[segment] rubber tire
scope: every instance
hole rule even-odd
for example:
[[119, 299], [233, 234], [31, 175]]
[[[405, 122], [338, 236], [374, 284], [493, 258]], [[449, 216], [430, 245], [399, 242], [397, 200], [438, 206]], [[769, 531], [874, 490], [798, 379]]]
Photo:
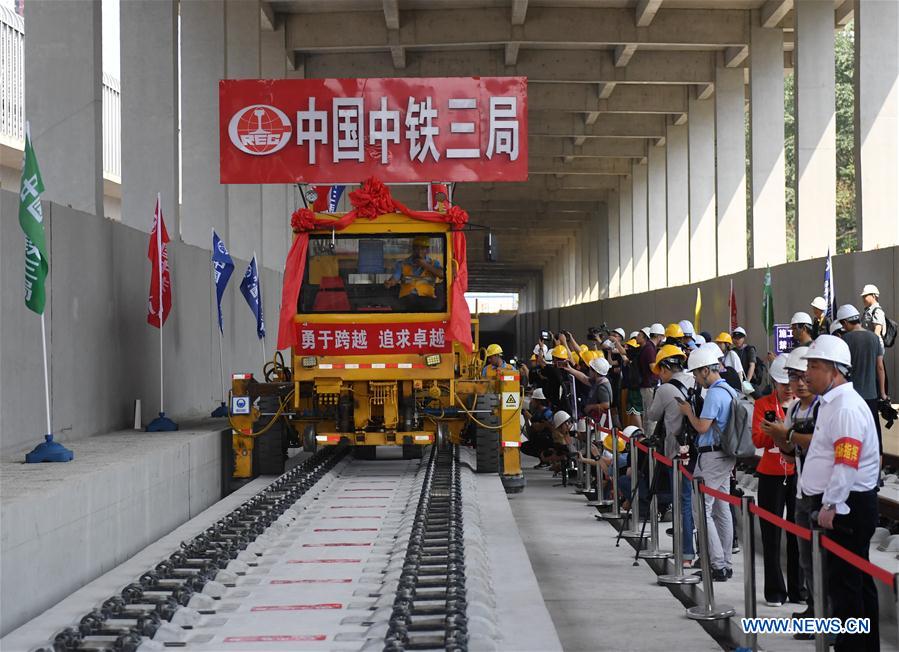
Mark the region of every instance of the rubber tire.
[[[476, 473], [498, 473], [500, 469], [500, 434], [498, 430], [492, 430], [478, 426], [476, 430]], [[478, 396], [475, 409], [478, 410], [495, 408], [498, 398], [494, 395]], [[499, 425], [499, 418], [493, 415], [489, 416], [478, 415], [480, 420], [486, 424], [495, 426]]]
[[372, 445], [359, 445], [353, 447], [354, 457], [359, 460], [376, 460], [376, 451], [377, 447]]
[[422, 459], [423, 453], [423, 447], [415, 444], [402, 444], [402, 458], [405, 460]]
[[317, 448], [316, 434], [315, 425], [309, 425], [304, 429], [303, 438], [303, 451], [309, 453], [315, 453]]

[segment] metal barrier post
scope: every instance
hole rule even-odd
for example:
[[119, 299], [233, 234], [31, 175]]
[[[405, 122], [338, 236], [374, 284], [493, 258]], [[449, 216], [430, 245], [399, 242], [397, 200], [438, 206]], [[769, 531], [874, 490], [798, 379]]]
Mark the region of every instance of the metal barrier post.
[[[600, 505], [611, 505], [611, 510], [596, 515], [597, 519], [612, 520], [617, 520], [621, 518], [619, 494], [618, 481], [619, 483], [618, 470], [618, 459], [619, 433], [617, 428], [611, 427], [611, 440], [613, 461], [610, 470], [611, 492], [611, 500], [605, 500]], [[597, 446], [602, 445], [601, 438]]]
[[629, 529], [621, 533], [622, 537], [628, 539], [645, 539], [647, 535], [641, 532], [639, 527], [640, 521], [640, 499], [641, 495], [639, 479], [639, 469], [637, 453], [636, 439], [632, 436], [629, 442], [630, 454], [631, 486]]
[[[817, 523], [811, 523], [811, 548], [813, 584], [814, 615], [816, 619], [826, 618], [826, 607], [825, 584], [823, 562], [823, 548], [821, 544], [821, 537], [822, 533]], [[822, 632], [815, 632], [815, 652], [827, 652], [829, 647], [826, 634]]]
[[657, 467], [658, 463], [655, 458], [655, 447], [649, 447], [648, 452], [648, 472], [650, 479], [650, 508], [649, 512], [650, 528], [650, 541], [647, 549], [638, 552], [639, 557], [645, 559], [667, 559], [671, 557], [671, 553], [665, 552], [659, 550], [658, 486], [659, 484], [657, 474], [662, 470]]
[[684, 574], [683, 528], [682, 497], [682, 480], [680, 472], [681, 461], [680, 457], [674, 457], [672, 467], [672, 515], [673, 529], [674, 573], [657, 576], [658, 583], [663, 585], [676, 584], [695, 584], [701, 581], [699, 577], [691, 574]]
[[[741, 506], [743, 563], [744, 571], [744, 617], [749, 618], [757, 617], [756, 602], [755, 550], [754, 529], [754, 523], [750, 507], [754, 502], [754, 498], [750, 496], [743, 496]], [[757, 634], [746, 632], [745, 637], [745, 646], [753, 650], [758, 650]]]
[[704, 603], [687, 609], [686, 615], [689, 619], [708, 621], [729, 618], [735, 614], [735, 609], [729, 605], [717, 605], [714, 600], [713, 585], [708, 538], [707, 511], [704, 497], [701, 490], [704, 485], [701, 478], [694, 475], [693, 482], [693, 496], [694, 504], [698, 507], [694, 511], [698, 521], [697, 526], [699, 534], [699, 554], [701, 563], [702, 575], [701, 579], [703, 587]]
[[[595, 491], [596, 498], [586, 503], [587, 506], [594, 507], [609, 507], [614, 501], [603, 498], [602, 484], [603, 476], [602, 469], [597, 460], [597, 464], [595, 467], [593, 492]], [[603, 446], [601, 431], [592, 420], [588, 422], [588, 429], [593, 423], [592, 428], [593, 437], [588, 437], [588, 451], [590, 448], [590, 444], [595, 443], [598, 449], [602, 452]]]

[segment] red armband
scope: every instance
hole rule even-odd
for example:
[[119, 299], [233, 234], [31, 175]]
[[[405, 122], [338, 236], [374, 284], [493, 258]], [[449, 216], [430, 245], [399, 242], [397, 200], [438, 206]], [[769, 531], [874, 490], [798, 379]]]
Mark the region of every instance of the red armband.
[[834, 465], [843, 464], [851, 467], [857, 469], [859, 465], [859, 461], [862, 448], [862, 442], [856, 439], [848, 437], [844, 437], [837, 440], [834, 445]]

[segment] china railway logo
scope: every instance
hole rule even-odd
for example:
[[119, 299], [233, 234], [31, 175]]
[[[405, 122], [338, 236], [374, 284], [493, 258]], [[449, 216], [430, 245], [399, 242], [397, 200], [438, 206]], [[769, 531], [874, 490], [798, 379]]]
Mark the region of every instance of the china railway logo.
[[288, 143], [292, 134], [292, 127], [287, 115], [275, 107], [262, 104], [256, 104], [244, 108], [236, 112], [230, 120], [228, 131], [231, 140], [235, 147], [247, 154], [259, 156], [271, 154], [280, 150]]

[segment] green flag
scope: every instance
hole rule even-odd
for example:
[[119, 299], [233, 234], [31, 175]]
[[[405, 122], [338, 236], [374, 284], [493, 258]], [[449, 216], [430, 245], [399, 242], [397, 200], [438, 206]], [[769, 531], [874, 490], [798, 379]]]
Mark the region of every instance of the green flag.
[[30, 128], [26, 123], [26, 134], [24, 160], [20, 190], [19, 221], [25, 235], [25, 265], [24, 292], [26, 306], [36, 313], [42, 314], [45, 306], [45, 282], [49, 267], [40, 196], [44, 187], [30, 137]]
[[762, 323], [769, 338], [773, 332], [774, 324], [774, 310], [770, 267], [766, 267], [766, 271], [764, 279], [762, 313]]

